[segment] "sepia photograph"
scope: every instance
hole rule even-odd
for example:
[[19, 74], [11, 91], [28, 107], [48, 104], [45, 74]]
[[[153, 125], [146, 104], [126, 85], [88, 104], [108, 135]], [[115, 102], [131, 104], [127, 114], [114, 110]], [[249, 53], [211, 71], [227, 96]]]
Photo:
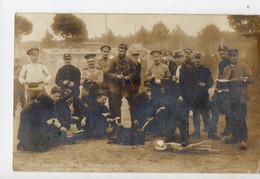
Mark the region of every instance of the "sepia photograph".
[[258, 109], [260, 108], [260, 15], [215, 14], [113, 13], [81, 13], [59, 12], [55, 13], [29, 12], [16, 12], [13, 20], [14, 24], [13, 37], [14, 41], [13, 54], [13, 93], [12, 166], [14, 172], [77, 172], [180, 173], [254, 174], [260, 172], [260, 118]]

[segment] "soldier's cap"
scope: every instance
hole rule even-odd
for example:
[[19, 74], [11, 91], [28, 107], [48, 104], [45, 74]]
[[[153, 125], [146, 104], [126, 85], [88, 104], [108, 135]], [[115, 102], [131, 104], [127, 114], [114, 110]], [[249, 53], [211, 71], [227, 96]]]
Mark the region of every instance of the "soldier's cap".
[[127, 50], [128, 48], [129, 47], [125, 44], [119, 44], [119, 47], [117, 47], [123, 49]]
[[163, 53], [159, 50], [153, 50], [153, 52], [152, 50], [150, 54], [153, 55], [161, 55]]
[[63, 56], [63, 58], [71, 58], [71, 54], [69, 53], [65, 53]]
[[32, 48], [27, 51], [27, 55], [30, 55], [34, 53], [39, 53], [39, 49], [37, 48]]
[[228, 50], [228, 55], [230, 56], [234, 56], [238, 54], [238, 50], [236, 49], [232, 49]]
[[111, 51], [111, 47], [108, 45], [102, 45], [100, 48], [101, 52], [102, 51], [106, 48], [110, 51]]
[[197, 53], [192, 57], [195, 59], [200, 60], [202, 56], [200, 55], [202, 54]]
[[218, 51], [228, 51], [228, 47], [226, 46], [219, 46]]
[[96, 54], [87, 54], [84, 58], [88, 60], [90, 59], [94, 59], [96, 56]]
[[84, 88], [89, 90], [92, 89], [96, 89], [100, 86], [95, 82], [91, 82], [85, 81], [83, 85]]
[[130, 55], [135, 56], [139, 56], [141, 54], [138, 52], [134, 52]]
[[152, 85], [151, 81], [147, 80], [144, 81], [144, 86], [147, 87], [151, 87]]
[[164, 56], [166, 56], [168, 54], [171, 56], [174, 54], [170, 51], [168, 50], [164, 52]]
[[51, 94], [61, 93], [61, 91], [60, 87], [56, 86], [53, 86], [51, 89]]
[[184, 56], [182, 52], [180, 51], [176, 51], [173, 56], [173, 58], [176, 58], [174, 59], [179, 58]]
[[188, 49], [184, 49], [184, 52], [191, 53], [189, 54], [193, 53], [193, 50], [186, 48]]

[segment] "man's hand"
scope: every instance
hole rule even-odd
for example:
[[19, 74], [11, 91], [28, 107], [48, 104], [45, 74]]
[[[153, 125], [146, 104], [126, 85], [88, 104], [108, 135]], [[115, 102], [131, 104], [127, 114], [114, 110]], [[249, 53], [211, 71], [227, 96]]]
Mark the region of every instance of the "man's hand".
[[74, 87], [74, 83], [72, 82], [70, 82], [69, 85], [69, 87]]
[[118, 75], [117, 78], [121, 80], [122, 79], [125, 77], [122, 75]]
[[107, 117], [111, 114], [109, 113], [102, 113], [103, 118], [104, 117]]
[[172, 81], [176, 82], [179, 78], [178, 77], [174, 75], [173, 77], [172, 75]]
[[155, 79], [155, 83], [157, 84], [161, 84], [161, 79]]
[[51, 118], [52, 119], [49, 119], [46, 121], [48, 125], [52, 125], [54, 122], [55, 121]]
[[181, 102], [184, 100], [182, 96], [179, 96], [178, 101]]
[[200, 82], [197, 84], [201, 87], [205, 87], [207, 85], [205, 83], [201, 82]]
[[131, 78], [129, 76], [125, 76], [124, 78], [125, 80], [129, 80]]
[[59, 119], [54, 119], [55, 122], [52, 124], [54, 125], [58, 128], [62, 127], [61, 126], [61, 123], [57, 120]]
[[81, 122], [81, 127], [84, 127], [86, 124], [86, 117], [84, 117]]
[[65, 85], [66, 85], [70, 82], [68, 80], [64, 80], [63, 83]]
[[67, 132], [67, 129], [65, 127], [61, 127], [60, 130], [60, 131], [65, 132]]

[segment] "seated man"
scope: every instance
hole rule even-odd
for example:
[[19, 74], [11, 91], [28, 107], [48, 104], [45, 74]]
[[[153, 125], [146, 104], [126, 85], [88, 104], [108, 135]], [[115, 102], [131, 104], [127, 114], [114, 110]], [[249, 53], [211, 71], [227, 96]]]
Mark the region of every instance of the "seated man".
[[82, 128], [85, 129], [85, 137], [87, 138], [98, 137], [102, 137], [106, 135], [106, 131], [109, 124], [110, 119], [109, 118], [111, 115], [108, 108], [105, 105], [107, 99], [107, 95], [105, 93], [101, 93], [97, 94], [97, 96], [95, 102], [94, 100], [91, 106], [88, 106], [88, 112], [85, 119], [84, 117], [81, 123]]
[[67, 140], [66, 133], [65, 135], [64, 129], [56, 118], [55, 119], [53, 102], [46, 93], [40, 93], [35, 100], [29, 103], [25, 106], [21, 112], [20, 118], [20, 122], [18, 132], [18, 139], [20, 140], [17, 146], [18, 151], [19, 150], [33, 151], [42, 152], [47, 151], [48, 149], [58, 143], [62, 143]]
[[61, 123], [67, 130], [70, 129], [70, 125], [74, 123], [76, 123], [77, 129], [80, 130], [81, 128], [81, 121], [84, 116], [83, 110], [83, 106], [80, 99], [77, 97], [73, 96], [71, 90], [67, 89], [66, 88], [63, 92], [62, 98], [58, 101], [57, 100], [56, 109], [56, 115], [58, 119], [59, 119]]

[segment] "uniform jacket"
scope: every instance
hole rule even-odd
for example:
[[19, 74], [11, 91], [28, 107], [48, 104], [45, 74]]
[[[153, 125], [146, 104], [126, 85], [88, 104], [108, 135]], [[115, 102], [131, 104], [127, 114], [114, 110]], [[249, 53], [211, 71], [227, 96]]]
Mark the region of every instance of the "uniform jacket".
[[[74, 95], [77, 96], [78, 96], [80, 92], [79, 89], [80, 84], [81, 74], [80, 70], [76, 67], [72, 65], [65, 65], [59, 69], [56, 75], [55, 83], [62, 89], [71, 89]], [[74, 83], [74, 87], [72, 87], [72, 88], [67, 85], [65, 85], [64, 86], [63, 81], [68, 80]]]
[[[202, 65], [198, 66], [200, 67], [193, 67], [194, 79], [194, 87], [193, 98], [193, 102], [195, 106], [203, 104], [208, 101], [209, 96], [209, 92], [208, 91], [213, 85], [213, 81], [210, 70]], [[206, 87], [200, 87], [198, 83], [200, 82], [207, 84], [204, 86]]]
[[145, 76], [146, 76], [146, 78], [151, 76], [154, 75], [155, 75], [155, 79], [159, 79], [168, 78], [170, 77], [170, 72], [167, 65], [161, 63], [157, 66], [154, 64], [151, 65], [148, 69]]
[[227, 58], [222, 58], [220, 62], [219, 63], [219, 67], [218, 65], [219, 71], [219, 73], [218, 78], [221, 79], [222, 79], [224, 68], [228, 66], [230, 64], [230, 60]]
[[[249, 97], [247, 88], [247, 84], [249, 84], [253, 83], [253, 79], [252, 72], [249, 67], [245, 63], [237, 62], [237, 63], [232, 70], [231, 64], [230, 66], [229, 64], [228, 66], [224, 68], [223, 77], [223, 79], [230, 79], [239, 78], [239, 81], [231, 82], [230, 83], [230, 91], [229, 93], [231, 98], [239, 99], [241, 101], [245, 101], [249, 100]], [[233, 76], [232, 78], [231, 74], [233, 70]]]
[[[135, 80], [136, 74], [136, 68], [133, 61], [128, 57], [126, 56], [124, 60], [119, 59], [119, 56], [117, 56], [110, 60], [110, 61], [107, 72], [108, 72], [109, 86], [112, 93], [122, 94], [125, 93], [128, 95], [131, 95], [135, 90], [133, 83], [134, 78]], [[128, 76], [129, 78], [129, 80], [121, 80], [116, 77], [119, 75]]]

